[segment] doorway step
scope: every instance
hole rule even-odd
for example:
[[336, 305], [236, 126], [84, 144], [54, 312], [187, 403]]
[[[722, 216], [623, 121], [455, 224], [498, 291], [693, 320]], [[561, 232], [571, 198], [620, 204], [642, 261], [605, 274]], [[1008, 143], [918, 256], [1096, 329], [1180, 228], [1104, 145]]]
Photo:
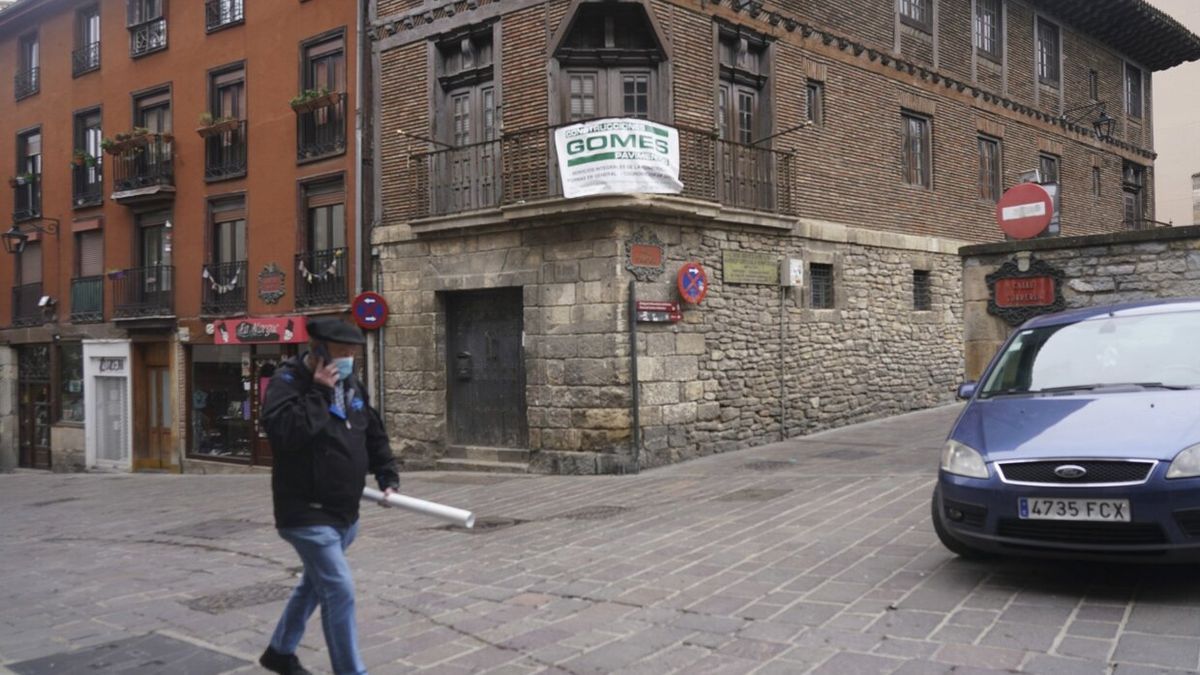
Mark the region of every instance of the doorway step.
[[437, 460], [436, 470], [453, 471], [468, 471], [502, 473], [529, 473], [529, 451], [524, 449], [502, 448], [471, 446], [452, 446], [447, 449], [445, 457]]

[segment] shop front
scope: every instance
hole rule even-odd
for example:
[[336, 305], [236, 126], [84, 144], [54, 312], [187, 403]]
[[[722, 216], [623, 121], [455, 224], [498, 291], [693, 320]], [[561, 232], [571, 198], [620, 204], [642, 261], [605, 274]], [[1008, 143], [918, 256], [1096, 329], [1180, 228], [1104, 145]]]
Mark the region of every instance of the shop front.
[[82, 347], [83, 401], [86, 467], [127, 471], [132, 468], [133, 398], [132, 394], [133, 352], [128, 340], [83, 340]]
[[260, 423], [262, 408], [271, 378], [279, 364], [297, 354], [298, 346], [308, 340], [304, 316], [218, 320], [211, 323], [212, 344], [194, 344], [190, 349], [188, 458], [243, 466], [270, 466], [272, 457], [265, 431]]

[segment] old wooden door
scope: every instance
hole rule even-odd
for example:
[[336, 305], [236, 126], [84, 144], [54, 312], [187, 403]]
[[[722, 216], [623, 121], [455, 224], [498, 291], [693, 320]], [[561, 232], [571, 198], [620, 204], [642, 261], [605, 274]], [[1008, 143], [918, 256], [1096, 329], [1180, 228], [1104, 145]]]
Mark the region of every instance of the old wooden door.
[[175, 469], [174, 455], [171, 449], [171, 429], [173, 421], [172, 380], [170, 373], [169, 345], [163, 342], [141, 345], [142, 365], [135, 391], [135, 418], [137, 422], [138, 439], [134, 449], [134, 469]]
[[451, 443], [462, 445], [498, 447], [525, 447], [527, 440], [525, 381], [522, 340], [523, 326], [523, 305], [521, 288], [455, 293], [447, 295], [448, 425]]
[[19, 466], [24, 468], [51, 469], [50, 434], [51, 401], [50, 394], [50, 375], [51, 369], [49, 347], [45, 345], [31, 345], [18, 348], [18, 374]]

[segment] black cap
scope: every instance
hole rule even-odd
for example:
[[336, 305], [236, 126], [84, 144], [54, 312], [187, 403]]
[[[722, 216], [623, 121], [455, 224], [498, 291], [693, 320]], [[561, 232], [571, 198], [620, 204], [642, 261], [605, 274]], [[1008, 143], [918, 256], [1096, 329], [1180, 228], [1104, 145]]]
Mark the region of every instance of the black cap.
[[307, 321], [307, 331], [310, 337], [321, 341], [352, 344], [365, 344], [366, 340], [362, 331], [356, 326], [335, 318], [312, 318]]

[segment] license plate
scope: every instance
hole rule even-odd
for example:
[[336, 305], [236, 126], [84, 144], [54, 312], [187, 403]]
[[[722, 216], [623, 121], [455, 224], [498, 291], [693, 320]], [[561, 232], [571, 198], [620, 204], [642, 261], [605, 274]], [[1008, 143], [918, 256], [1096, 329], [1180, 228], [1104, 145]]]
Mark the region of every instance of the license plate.
[[1018, 499], [1019, 518], [1025, 519], [1115, 522], [1131, 522], [1129, 500], [1062, 499], [1058, 498], [1027, 498], [1023, 497]]

